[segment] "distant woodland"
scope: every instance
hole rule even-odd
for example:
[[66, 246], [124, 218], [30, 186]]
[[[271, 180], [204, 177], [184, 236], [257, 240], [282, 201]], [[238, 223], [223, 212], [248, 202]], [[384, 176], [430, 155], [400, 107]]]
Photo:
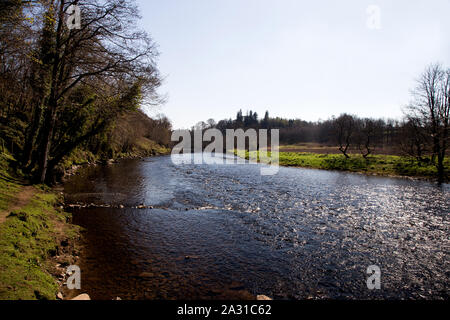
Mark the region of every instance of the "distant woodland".
[[310, 122], [297, 119], [285, 119], [277, 117], [271, 117], [268, 111], [262, 116], [250, 110], [243, 114], [242, 110], [238, 111], [235, 118], [225, 119], [216, 123], [213, 119], [199, 122], [192, 130], [204, 130], [210, 128], [217, 128], [225, 134], [226, 129], [250, 128], [259, 129], [280, 129], [280, 144], [285, 145], [290, 145], [302, 143], [316, 143], [336, 147], [336, 152], [341, 153], [345, 158], [350, 158], [350, 153], [359, 153], [365, 158], [376, 153], [400, 155], [413, 158], [425, 165], [434, 164], [437, 168], [439, 180], [444, 181], [445, 171], [444, 161], [449, 149], [450, 72], [439, 64], [432, 64], [417, 78], [417, 85], [411, 93], [411, 102], [405, 107], [403, 120], [384, 118], [380, 119], [364, 118], [345, 113], [324, 121]]

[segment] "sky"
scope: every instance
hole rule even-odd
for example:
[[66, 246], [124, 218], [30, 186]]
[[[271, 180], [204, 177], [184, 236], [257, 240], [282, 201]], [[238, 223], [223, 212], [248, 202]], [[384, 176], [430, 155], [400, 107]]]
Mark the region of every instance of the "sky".
[[438, 62], [450, 68], [450, 18], [450, 0], [385, 0], [304, 1], [300, 0], [137, 0], [142, 16], [141, 25], [152, 37], [158, 45], [160, 55], [157, 63], [165, 81], [159, 92], [166, 96], [166, 102], [157, 108], [147, 109], [150, 115], [162, 113], [168, 116], [176, 129], [189, 128], [201, 120], [234, 118], [238, 109], [257, 111], [261, 118], [267, 109], [270, 115], [312, 121], [324, 120], [345, 112], [365, 117], [402, 118], [402, 110], [410, 100], [410, 91], [415, 85], [415, 81], [428, 64]]

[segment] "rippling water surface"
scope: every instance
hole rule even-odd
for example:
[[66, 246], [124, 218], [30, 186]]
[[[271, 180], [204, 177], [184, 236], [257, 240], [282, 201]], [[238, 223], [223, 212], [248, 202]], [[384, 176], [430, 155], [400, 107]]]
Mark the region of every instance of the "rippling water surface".
[[[82, 289], [96, 299], [111, 299], [118, 296], [124, 299], [233, 299], [250, 298], [257, 293], [280, 299], [329, 298], [337, 299], [430, 298], [449, 298], [450, 203], [448, 185], [438, 186], [432, 183], [402, 179], [371, 177], [357, 174], [282, 167], [275, 176], [260, 176], [260, 165], [243, 163], [232, 165], [175, 165], [168, 156], [143, 160], [131, 160], [108, 166], [87, 168], [65, 184], [67, 202], [112, 206], [116, 208], [83, 208], [74, 210], [74, 221], [87, 229], [85, 236], [87, 244], [82, 257]], [[368, 291], [366, 268], [376, 264], [382, 269], [381, 290]], [[137, 209], [141, 204], [148, 208]]]

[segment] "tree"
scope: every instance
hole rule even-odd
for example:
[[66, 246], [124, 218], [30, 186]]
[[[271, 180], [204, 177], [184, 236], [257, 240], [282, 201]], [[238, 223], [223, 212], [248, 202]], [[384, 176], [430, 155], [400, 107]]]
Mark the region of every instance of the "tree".
[[421, 123], [420, 119], [409, 116], [404, 122], [400, 128], [398, 145], [403, 153], [409, 156], [416, 158], [420, 162], [425, 162], [425, 156], [428, 150], [427, 149], [429, 139], [427, 139], [427, 134], [425, 129]]
[[257, 125], [258, 123], [258, 114], [259, 113], [255, 112], [253, 114], [252, 120], [252, 124], [253, 124]]
[[355, 142], [360, 152], [365, 159], [372, 153], [375, 147], [375, 140], [378, 134], [377, 129], [379, 128], [376, 121], [371, 119], [366, 118], [364, 119], [356, 119], [355, 122], [356, 129], [355, 138]]
[[270, 121], [269, 115], [269, 111], [266, 111], [264, 117], [262, 121], [262, 128], [267, 129], [269, 129], [269, 119]]
[[448, 145], [449, 133], [450, 90], [450, 69], [445, 69], [439, 64], [431, 64], [423, 73], [419, 78], [417, 86], [413, 91], [413, 100], [407, 109], [407, 115], [411, 118], [416, 119], [420, 122], [431, 142], [432, 156], [432, 160], [437, 166], [439, 182], [443, 182], [445, 178], [444, 160], [446, 155]]
[[198, 131], [203, 131], [207, 129], [208, 128], [208, 124], [207, 123], [203, 121], [200, 121], [195, 125], [193, 130]]
[[[82, 0], [78, 1], [60, 0], [35, 1], [43, 13], [43, 19], [40, 24], [41, 31], [33, 57], [35, 78], [32, 82], [40, 84], [34, 89], [35, 102], [22, 158], [23, 163], [31, 169], [37, 166], [36, 174], [38, 182], [45, 182], [50, 178], [52, 166], [68, 152], [106, 127], [109, 121], [126, 111], [134, 109], [145, 99], [150, 103], [158, 103], [156, 89], [160, 84], [160, 77], [155, 62], [157, 52], [152, 41], [146, 33], [139, 30], [136, 25], [137, 9], [133, 1], [117, 0]], [[81, 114], [87, 110], [96, 111], [89, 116], [88, 127], [84, 126], [82, 132], [74, 137], [61, 134], [61, 129], [68, 126], [62, 122], [63, 114], [75, 106], [82, 107]], [[82, 13], [81, 29], [67, 29], [68, 8], [73, 4], [78, 5]], [[86, 94], [79, 90], [76, 88], [85, 88]], [[58, 141], [58, 149], [52, 146]], [[76, 90], [77, 96], [72, 96]]]
[[240, 127], [243, 123], [244, 118], [243, 116], [242, 109], [240, 109], [237, 114], [236, 119], [236, 120], [237, 127]]
[[27, 121], [26, 112], [34, 97], [31, 93], [29, 78], [31, 71], [29, 60], [31, 43], [33, 39], [33, 32], [32, 25], [27, 18], [25, 12], [31, 12], [31, 1], [8, 0], [10, 1], [0, 1], [0, 134], [0, 141], [8, 146], [11, 152], [22, 149], [21, 143], [26, 126]]
[[209, 128], [215, 128], [217, 124], [216, 123], [214, 119], [211, 118], [206, 121]]
[[347, 114], [343, 114], [336, 119], [335, 118], [334, 125], [335, 136], [339, 147], [339, 151], [343, 153], [343, 155], [348, 159], [349, 157], [348, 152], [353, 136], [355, 132], [355, 121], [353, 116]]

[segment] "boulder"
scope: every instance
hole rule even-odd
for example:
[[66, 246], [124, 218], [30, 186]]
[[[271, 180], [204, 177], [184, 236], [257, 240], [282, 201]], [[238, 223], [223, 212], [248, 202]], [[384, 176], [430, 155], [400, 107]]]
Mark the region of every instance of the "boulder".
[[72, 300], [84, 301], [91, 300], [89, 295], [87, 294], [83, 294], [79, 295], [76, 297], [70, 300]]

